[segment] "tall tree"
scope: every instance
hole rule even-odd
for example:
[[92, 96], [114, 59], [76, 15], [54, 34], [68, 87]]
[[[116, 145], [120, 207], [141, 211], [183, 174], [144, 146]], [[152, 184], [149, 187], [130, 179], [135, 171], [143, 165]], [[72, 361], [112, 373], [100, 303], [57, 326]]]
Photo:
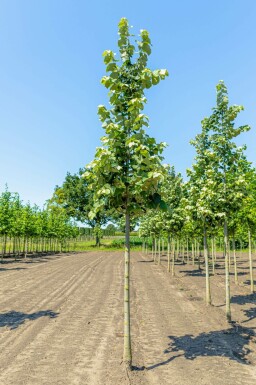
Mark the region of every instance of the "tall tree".
[[[158, 83], [168, 75], [167, 70], [159, 70], [151, 71], [147, 66], [148, 57], [151, 52], [151, 43], [148, 31], [140, 30], [140, 39], [135, 41], [129, 30], [127, 18], [122, 18], [119, 23], [119, 35], [118, 44], [120, 57], [116, 58], [114, 51], [106, 50], [103, 54], [107, 75], [103, 77], [101, 82], [109, 91], [110, 110], [101, 104], [98, 108], [98, 114], [107, 135], [101, 138], [102, 147], [97, 148], [95, 158], [88, 166], [89, 170], [84, 175], [89, 179], [94, 196], [94, 205], [91, 211], [91, 218], [95, 217], [100, 210], [105, 207], [113, 208], [124, 215], [126, 225], [124, 289], [124, 353], [123, 360], [127, 367], [131, 368], [132, 360], [130, 324], [130, 288], [129, 284], [130, 270], [130, 219], [139, 216], [149, 206], [164, 205], [158, 192], [159, 184], [165, 175], [165, 170], [161, 163], [162, 159], [161, 155], [166, 143], [157, 144], [155, 140], [147, 135], [144, 128], [148, 126], [148, 118], [142, 111], [146, 102], [145, 90]], [[134, 45], [137, 44], [137, 52]]]

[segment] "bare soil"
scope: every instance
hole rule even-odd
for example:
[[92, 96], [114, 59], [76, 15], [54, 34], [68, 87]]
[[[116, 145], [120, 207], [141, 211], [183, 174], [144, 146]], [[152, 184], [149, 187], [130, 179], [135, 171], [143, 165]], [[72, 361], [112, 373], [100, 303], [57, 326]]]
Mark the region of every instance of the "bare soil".
[[127, 373], [122, 362], [123, 338], [123, 253], [119, 252], [93, 252], [35, 258], [15, 262], [7, 261], [0, 266], [0, 385], [149, 385], [256, 385], [256, 356], [255, 352], [256, 320], [256, 294], [250, 294], [246, 256], [239, 256], [239, 286], [235, 285], [232, 278], [232, 310], [233, 324], [228, 324], [225, 319], [225, 286], [223, 262], [219, 260], [215, 276], [211, 277], [213, 306], [207, 307], [204, 302], [204, 272], [189, 264], [177, 263], [175, 278], [166, 269], [166, 256], [162, 257], [161, 265], [155, 265], [150, 256], [137, 252], [132, 253], [131, 274], [133, 371]]

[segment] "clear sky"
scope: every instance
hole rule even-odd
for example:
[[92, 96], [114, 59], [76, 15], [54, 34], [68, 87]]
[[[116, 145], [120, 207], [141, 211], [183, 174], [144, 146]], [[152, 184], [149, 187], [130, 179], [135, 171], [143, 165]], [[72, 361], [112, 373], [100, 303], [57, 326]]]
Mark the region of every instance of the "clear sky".
[[242, 135], [237, 142], [248, 145], [247, 154], [250, 161], [256, 162], [256, 135], [255, 131], [256, 113], [256, 0], [217, 0], [213, 1], [197, 0], [128, 1], [46, 0], [0, 0], [0, 191], [8, 184], [9, 190], [19, 192], [23, 200], [42, 205], [52, 194], [55, 185], [63, 182], [67, 171], [75, 172], [93, 159], [96, 146], [100, 145], [100, 137], [104, 134], [97, 116], [97, 105], [107, 103], [107, 91], [100, 83], [100, 78], [106, 73], [101, 54], [106, 49], [117, 51], [117, 25], [120, 17], [127, 17], [136, 35], [140, 29], [148, 29], [153, 45], [149, 65], [151, 69], [167, 68], [170, 74], [169, 78], [147, 92], [148, 103], [146, 111], [150, 119], [150, 135], [156, 137], [158, 141], [165, 141], [170, 145], [165, 152], [166, 162], [170, 163], [185, 176], [185, 171], [193, 162], [194, 152], [189, 142], [200, 130], [202, 118], [209, 115], [215, 103], [215, 86], [220, 79], [224, 80], [228, 88], [231, 104], [243, 104], [246, 110], [241, 113], [237, 124], [251, 124], [251, 131]]

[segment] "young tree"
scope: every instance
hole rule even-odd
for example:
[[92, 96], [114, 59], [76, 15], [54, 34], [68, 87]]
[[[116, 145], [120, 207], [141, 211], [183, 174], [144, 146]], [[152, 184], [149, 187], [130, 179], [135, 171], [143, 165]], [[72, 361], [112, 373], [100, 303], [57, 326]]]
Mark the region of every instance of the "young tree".
[[251, 168], [246, 175], [246, 179], [247, 195], [244, 200], [241, 208], [237, 215], [240, 219], [240, 223], [242, 227], [245, 227], [245, 231], [247, 232], [248, 236], [249, 261], [250, 279], [250, 289], [252, 294], [254, 291], [254, 283], [253, 270], [252, 247], [252, 233], [255, 232], [256, 226], [256, 172], [255, 168]]
[[129, 286], [130, 246], [130, 220], [145, 211], [148, 206], [164, 206], [158, 191], [159, 184], [165, 175], [165, 170], [161, 163], [162, 159], [161, 155], [166, 143], [157, 144], [155, 140], [147, 135], [144, 128], [148, 126], [148, 118], [142, 111], [146, 102], [145, 90], [158, 83], [168, 75], [167, 70], [159, 70], [151, 71], [147, 66], [148, 57], [151, 52], [151, 43], [148, 31], [140, 30], [140, 40], [135, 40], [137, 51], [133, 42], [133, 35], [130, 34], [127, 18], [122, 18], [119, 23], [119, 38], [118, 43], [120, 58], [116, 58], [114, 52], [110, 50], [104, 51], [103, 55], [108, 75], [104, 76], [101, 82], [109, 91], [110, 110], [101, 104], [98, 108], [98, 113], [106, 134], [102, 139], [102, 147], [97, 148], [95, 158], [88, 166], [89, 170], [84, 174], [91, 184], [91, 188], [94, 193], [94, 205], [91, 211], [91, 218], [95, 217], [99, 211], [106, 207], [113, 208], [125, 216], [126, 229], [125, 254], [124, 310], [124, 353], [123, 360], [127, 367], [131, 368], [132, 359], [130, 325], [130, 290]]
[[218, 197], [215, 200], [215, 210], [223, 226], [224, 232], [224, 249], [225, 265], [226, 287], [226, 312], [227, 320], [231, 322], [230, 293], [229, 258], [228, 254], [229, 250], [228, 243], [228, 222], [233, 214], [242, 206], [243, 198], [246, 194], [245, 176], [249, 166], [243, 151], [245, 147], [239, 148], [233, 140], [236, 137], [241, 133], [249, 130], [250, 126], [246, 125], [235, 128], [235, 120], [239, 113], [243, 110], [243, 106], [234, 105], [229, 107], [227, 88], [222, 80], [216, 85], [217, 93], [217, 105], [213, 109], [212, 115], [208, 118], [204, 119], [204, 124], [210, 135], [209, 139], [211, 152], [211, 167], [214, 171], [214, 179], [215, 183], [214, 194]]
[[188, 185], [190, 213], [194, 221], [199, 221], [203, 230], [205, 267], [206, 285], [206, 304], [211, 306], [211, 292], [210, 285], [209, 262], [209, 257], [207, 237], [207, 233], [213, 224], [215, 214], [216, 190], [216, 184], [213, 163], [214, 155], [211, 149], [211, 144], [209, 134], [208, 120], [207, 118], [202, 121], [202, 132], [196, 136], [196, 138], [190, 142], [196, 148], [196, 158], [195, 156], [196, 163], [192, 164], [192, 169], [188, 169], [187, 173], [190, 178]]

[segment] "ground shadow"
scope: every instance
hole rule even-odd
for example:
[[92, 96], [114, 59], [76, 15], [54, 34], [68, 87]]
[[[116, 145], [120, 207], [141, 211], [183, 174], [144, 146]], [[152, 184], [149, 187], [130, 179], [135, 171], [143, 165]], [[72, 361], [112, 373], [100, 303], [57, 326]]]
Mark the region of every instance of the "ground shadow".
[[[247, 273], [245, 272], [238, 272], [237, 275], [240, 276], [247, 275]], [[235, 273], [231, 272], [230, 271], [230, 276], [235, 276]]]
[[243, 311], [245, 315], [248, 318], [244, 321], [242, 322], [245, 323], [252, 320], [256, 318], [256, 307], [252, 307], [252, 308], [244, 310]]
[[255, 332], [253, 328], [247, 328], [236, 325], [227, 329], [218, 331], [214, 331], [207, 333], [200, 333], [197, 337], [189, 334], [180, 337], [174, 336], [167, 336], [170, 340], [168, 347], [163, 353], [170, 355], [166, 360], [152, 365], [146, 368], [148, 370], [152, 370], [158, 367], [169, 363], [179, 357], [183, 357], [189, 360], [193, 360], [199, 357], [210, 357], [217, 356], [222, 358], [224, 357], [243, 364], [251, 364], [247, 357], [251, 351], [248, 346], [249, 340], [251, 336], [255, 336]]
[[[243, 281], [243, 284], [247, 285], [251, 285], [251, 281], [249, 280], [245, 280], [247, 281]], [[256, 280], [253, 281], [254, 287], [256, 284]]]
[[11, 268], [1, 268], [0, 266], [0, 272], [3, 271], [11, 271], [16, 270], [16, 271], [28, 269], [23, 267]]
[[256, 293], [252, 293], [254, 294], [240, 295], [238, 295], [232, 296], [231, 301], [231, 303], [242, 305], [244, 305], [250, 303], [256, 304]]
[[15, 256], [7, 256], [0, 260], [0, 266], [3, 265], [17, 263], [23, 263], [27, 264], [32, 263], [42, 263], [50, 261], [54, 259], [58, 259], [62, 257], [64, 255], [68, 255], [71, 253], [69, 252], [61, 252], [63, 253], [58, 252], [54, 253], [55, 252], [49, 253], [51, 252], [47, 253], [40, 253], [30, 254], [25, 257], [24, 255]]
[[251, 293], [253, 294], [243, 295], [237, 295], [232, 297], [231, 299], [231, 303], [234, 303], [240, 305], [252, 304], [255, 305], [255, 306], [248, 309], [244, 309], [243, 312], [247, 319], [242, 322], [244, 323], [250, 321], [256, 318], [256, 293]]
[[184, 273], [184, 276], [196, 276], [205, 277], [205, 272], [204, 274], [203, 270], [195, 269], [197, 270], [191, 270], [189, 271], [185, 270], [181, 270], [180, 273]]
[[12, 311], [5, 313], [0, 314], [0, 327], [7, 327], [11, 330], [15, 329], [24, 324], [26, 320], [32, 321], [42, 317], [56, 318], [57, 317], [59, 313], [57, 313], [51, 310], [43, 310], [34, 313], [28, 314], [22, 312]]

